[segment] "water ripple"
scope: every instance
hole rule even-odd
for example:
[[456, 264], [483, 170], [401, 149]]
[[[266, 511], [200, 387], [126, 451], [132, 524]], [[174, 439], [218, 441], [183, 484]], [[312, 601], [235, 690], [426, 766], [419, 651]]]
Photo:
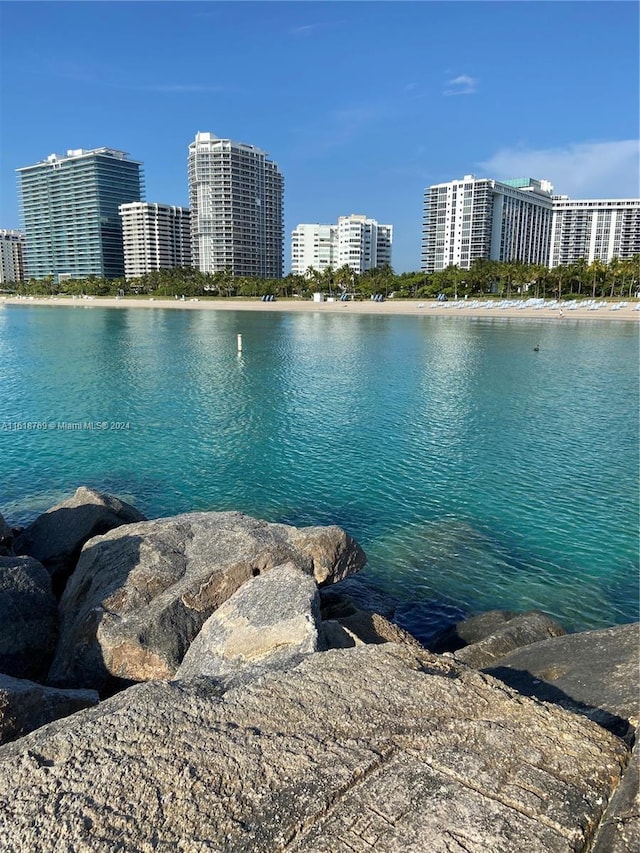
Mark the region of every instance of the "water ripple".
[[[367, 575], [401, 602], [399, 614], [424, 639], [461, 614], [495, 607], [544, 609], [569, 628], [597, 627], [638, 618], [638, 427], [637, 326], [622, 323], [564, 324], [433, 318], [120, 310], [11, 307], [0, 313], [0, 368], [4, 421], [121, 421], [130, 425], [122, 432], [1, 432], [2, 511], [12, 522], [27, 521], [82, 483], [102, 488], [134, 502], [151, 517], [196, 509], [235, 509], [294, 524], [341, 524], [361, 542], [369, 556]], [[243, 333], [243, 354], [237, 354], [236, 334]]]

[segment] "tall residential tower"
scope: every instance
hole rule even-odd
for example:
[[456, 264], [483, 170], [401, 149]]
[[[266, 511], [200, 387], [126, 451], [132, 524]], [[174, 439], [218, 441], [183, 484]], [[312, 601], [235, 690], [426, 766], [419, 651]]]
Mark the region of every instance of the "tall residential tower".
[[552, 267], [571, 264], [581, 259], [591, 264], [596, 258], [608, 264], [613, 258], [628, 259], [640, 253], [640, 199], [606, 199], [572, 200], [565, 196], [552, 195], [553, 187], [548, 181], [527, 178], [499, 181], [467, 175], [463, 179], [430, 186], [425, 192], [424, 203], [422, 267], [427, 273], [441, 270], [452, 264], [467, 270], [475, 260], [517, 261]]
[[188, 165], [192, 252], [192, 264], [203, 272], [219, 272], [229, 268], [234, 276], [246, 276], [264, 278], [280, 278], [283, 274], [283, 176], [262, 150], [252, 145], [219, 138], [212, 134], [199, 132], [189, 146]]
[[124, 275], [122, 232], [119, 204], [140, 200], [142, 196], [141, 163], [130, 160], [125, 152], [107, 148], [90, 150], [77, 149], [68, 151], [66, 155], [53, 154], [37, 164], [18, 169], [22, 212], [26, 237], [26, 274], [28, 278], [65, 277], [83, 279], [90, 276], [116, 278]]
[[628, 259], [640, 254], [640, 199], [604, 199], [572, 200], [565, 196], [553, 196], [553, 223], [550, 247], [549, 266], [569, 265], [583, 258], [590, 264], [596, 259], [608, 264], [613, 258]]
[[25, 241], [24, 234], [20, 231], [8, 229], [0, 229], [0, 284], [13, 283], [23, 281], [24, 277], [24, 249]]
[[468, 175], [462, 179], [432, 186], [426, 189], [424, 203], [422, 268], [427, 272], [439, 271], [452, 264], [466, 270], [479, 258], [501, 261], [519, 261], [529, 264], [547, 264], [552, 221], [552, 184], [528, 178], [500, 182]]
[[125, 273], [127, 279], [135, 278], [156, 270], [191, 266], [190, 212], [188, 208], [145, 202], [134, 202], [120, 206], [120, 215], [122, 220]]

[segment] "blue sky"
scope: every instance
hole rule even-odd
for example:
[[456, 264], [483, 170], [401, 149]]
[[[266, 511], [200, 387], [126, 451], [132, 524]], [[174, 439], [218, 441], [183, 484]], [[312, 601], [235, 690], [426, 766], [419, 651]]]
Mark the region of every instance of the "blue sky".
[[113, 147], [144, 163], [147, 201], [187, 205], [187, 146], [199, 130], [262, 147], [285, 175], [285, 261], [289, 269], [290, 231], [300, 222], [335, 222], [340, 215], [362, 213], [394, 227], [393, 267], [398, 272], [419, 269], [423, 193], [426, 186], [472, 173], [497, 179], [529, 175], [552, 180], [556, 191], [575, 198], [639, 196], [638, 147], [639, 123], [638, 46], [639, 8], [636, 2], [331, 2], [1, 2], [0, 228], [20, 227], [15, 169], [74, 148]]

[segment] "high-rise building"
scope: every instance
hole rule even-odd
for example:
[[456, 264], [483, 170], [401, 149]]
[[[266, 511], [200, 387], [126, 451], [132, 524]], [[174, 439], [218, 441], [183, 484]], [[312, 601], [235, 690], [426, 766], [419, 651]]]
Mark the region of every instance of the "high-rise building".
[[24, 234], [20, 231], [8, 229], [0, 229], [0, 284], [13, 283], [19, 282], [24, 280], [24, 251], [25, 241]]
[[219, 138], [212, 134], [199, 132], [189, 147], [188, 168], [191, 220], [192, 264], [203, 272], [219, 272], [229, 268], [233, 275], [266, 278], [280, 278], [283, 273], [283, 177], [275, 163], [267, 159], [266, 153], [255, 146]]
[[553, 221], [550, 246], [549, 266], [569, 265], [584, 258], [590, 265], [596, 258], [608, 264], [613, 258], [628, 259], [640, 253], [640, 199], [610, 199], [571, 200], [565, 196], [553, 196]]
[[350, 214], [352, 215], [339, 217], [337, 230], [338, 234], [338, 266], [349, 265], [357, 274], [368, 270], [391, 263], [392, 225], [379, 225], [377, 221], [362, 215]]
[[567, 196], [552, 196], [553, 188], [549, 181], [522, 178], [500, 182], [468, 175], [461, 180], [431, 186], [425, 191], [424, 207], [422, 269], [428, 272], [441, 270], [452, 264], [466, 270], [479, 258], [501, 261], [518, 261], [552, 267], [571, 264], [582, 258], [590, 263], [597, 258], [608, 264], [614, 257], [627, 259], [640, 252], [640, 199], [570, 200]]
[[305, 275], [311, 269], [322, 273], [328, 268], [336, 269], [337, 265], [337, 225], [309, 224], [299, 224], [292, 232], [291, 255], [291, 272], [296, 275]]
[[502, 261], [518, 261], [531, 264], [547, 264], [552, 220], [552, 186], [549, 182], [526, 178], [503, 182], [466, 175], [463, 179], [430, 186], [425, 193], [424, 203], [422, 269], [428, 272], [440, 271], [451, 264], [467, 270], [474, 261], [481, 258]]
[[18, 169], [22, 212], [26, 237], [26, 274], [29, 278], [66, 277], [82, 279], [92, 276], [116, 278], [124, 275], [122, 227], [118, 209], [120, 204], [142, 200], [141, 163], [129, 159], [127, 153], [107, 148], [69, 150], [66, 155], [53, 154], [37, 164]]
[[143, 202], [133, 202], [119, 206], [122, 221], [125, 274], [127, 279], [138, 277], [152, 271], [177, 267], [191, 266], [191, 250], [190, 213], [188, 208]]
[[357, 274], [385, 265], [391, 265], [391, 254], [393, 235], [392, 225], [383, 225], [363, 215], [340, 216], [337, 225], [299, 224], [292, 233], [292, 274], [305, 275], [310, 268], [321, 272], [330, 267], [337, 268], [347, 265]]

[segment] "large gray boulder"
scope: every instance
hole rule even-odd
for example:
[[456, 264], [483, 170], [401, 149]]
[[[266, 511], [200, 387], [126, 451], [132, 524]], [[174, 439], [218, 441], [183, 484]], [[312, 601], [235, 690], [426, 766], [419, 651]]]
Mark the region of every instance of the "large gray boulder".
[[288, 561], [320, 583], [331, 583], [362, 567], [367, 559], [358, 544], [338, 527], [297, 528], [254, 519], [237, 512], [216, 513], [193, 513], [123, 527], [87, 542], [60, 604], [61, 622], [59, 643], [48, 681], [57, 686], [90, 687], [107, 694], [134, 681], [173, 678], [189, 646], [208, 617], [246, 581]]
[[566, 635], [542, 641], [513, 652], [502, 658], [487, 671], [522, 693], [545, 701], [557, 703], [570, 710], [584, 715], [623, 737], [631, 738], [640, 724], [640, 622], [610, 628]]
[[177, 681], [201, 675], [214, 676], [223, 680], [226, 686], [242, 682], [272, 669], [286, 667], [319, 649], [319, 631], [320, 615], [318, 590], [314, 578], [288, 563], [249, 580], [210, 616], [192, 643], [175, 675]]
[[13, 545], [15, 553], [35, 557], [49, 570], [54, 581], [54, 591], [60, 593], [74, 568], [83, 546], [90, 538], [107, 532], [122, 525], [145, 520], [145, 516], [134, 507], [117, 498], [80, 486], [72, 497], [56, 505], [40, 516], [17, 537]]
[[15, 740], [48, 723], [97, 704], [99, 700], [97, 692], [89, 690], [63, 690], [44, 686], [28, 680], [18, 679], [5, 675], [0, 675], [0, 744]]
[[548, 616], [540, 611], [531, 611], [514, 616], [498, 626], [488, 636], [470, 644], [455, 652], [456, 659], [478, 669], [487, 667], [514, 650], [534, 643], [566, 634], [564, 628]]
[[45, 568], [36, 560], [30, 557], [0, 556], [0, 672], [18, 678], [36, 679], [44, 678], [50, 665], [56, 645], [58, 616], [57, 603], [52, 591], [51, 579]]
[[271, 853], [278, 850], [338, 853], [443, 853], [457, 850], [472, 853], [568, 853], [586, 848], [629, 759], [628, 747], [619, 739], [584, 718], [520, 696], [485, 674], [457, 667], [445, 659], [390, 644], [309, 655], [293, 670], [277, 671], [223, 694], [213, 679], [138, 684], [93, 708], [52, 724], [0, 749], [0, 838], [12, 853], [43, 853], [55, 850], [112, 851], [232, 851], [236, 853]]

